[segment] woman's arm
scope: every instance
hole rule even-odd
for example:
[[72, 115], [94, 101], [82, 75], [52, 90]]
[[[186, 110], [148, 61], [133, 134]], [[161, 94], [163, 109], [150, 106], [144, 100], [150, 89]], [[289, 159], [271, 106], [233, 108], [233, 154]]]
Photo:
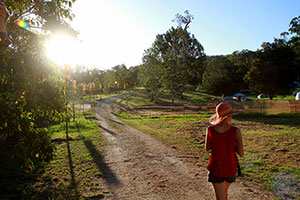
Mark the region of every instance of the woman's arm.
[[236, 131], [236, 138], [237, 142], [236, 145], [237, 143], [236, 150], [237, 154], [241, 157], [242, 157], [244, 156], [243, 143], [241, 132], [239, 128], [237, 128]]
[[210, 143], [208, 135], [208, 127], [206, 130], [205, 146], [205, 148], [208, 153], [211, 149]]

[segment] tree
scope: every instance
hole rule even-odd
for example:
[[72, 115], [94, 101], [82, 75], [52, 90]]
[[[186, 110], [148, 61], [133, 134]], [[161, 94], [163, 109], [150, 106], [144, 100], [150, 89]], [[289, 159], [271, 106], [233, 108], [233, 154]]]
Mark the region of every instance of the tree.
[[123, 89], [128, 87], [129, 86], [133, 86], [133, 81], [132, 77], [133, 75], [130, 70], [128, 70], [126, 66], [123, 63], [122, 65], [118, 65], [112, 68], [115, 74], [115, 80], [113, 81], [117, 81], [117, 82], [119, 89]]
[[262, 49], [257, 51], [252, 62], [251, 67], [245, 78], [249, 85], [251, 90], [259, 92], [265, 93], [272, 99], [275, 94], [283, 94], [288, 92], [290, 86], [295, 80], [297, 76], [297, 67], [295, 64], [295, 54], [293, 50], [288, 46], [286, 41], [282, 39], [275, 39], [273, 43], [262, 43]]
[[292, 48], [296, 55], [296, 57], [295, 64], [298, 65], [297, 76], [297, 81], [300, 81], [300, 44], [300, 16], [293, 18], [290, 23], [289, 33], [286, 32], [281, 34], [285, 37], [289, 34], [291, 35], [291, 37], [289, 41], [288, 40], [288, 45]]
[[[290, 41], [289, 42], [294, 49], [295, 47], [295, 49], [299, 54], [300, 50], [300, 46], [299, 48], [300, 40], [300, 16], [296, 17], [291, 20], [289, 27], [290, 25], [289, 32], [292, 36]], [[287, 34], [289, 33], [283, 33], [285, 34], [283, 35]]]
[[184, 16], [177, 13], [176, 17], [173, 21], [173, 22], [177, 22], [179, 31], [179, 36], [182, 40], [181, 44], [183, 48], [183, 56], [182, 54], [183, 61], [182, 66], [183, 64], [183, 69], [185, 78], [187, 78], [186, 83], [188, 83], [194, 85], [201, 83], [202, 76], [205, 68], [204, 62], [206, 59], [202, 45], [198, 42], [194, 35], [189, 33], [188, 30], [190, 24], [194, 18], [187, 9], [184, 13], [185, 14]]
[[[53, 156], [53, 148], [47, 128], [50, 124], [62, 118], [62, 112], [66, 110], [63, 87], [63, 82], [58, 71], [46, 57], [43, 48], [44, 35], [36, 34], [24, 30], [15, 24], [16, 19], [20, 18], [26, 21], [30, 26], [39, 26], [42, 31], [41, 33], [52, 30], [48, 25], [55, 22], [60, 23], [60, 27], [64, 27], [66, 18], [71, 18], [71, 14], [68, 10], [74, 1], [59, 0], [47, 1], [36, 0], [34, 1], [30, 0], [20, 1], [12, 0], [5, 2], [8, 9], [11, 14], [8, 24], [7, 30], [12, 43], [10, 47], [0, 49], [0, 114], [0, 158], [1, 166], [0, 174], [1, 178], [0, 187], [1, 187], [0, 198], [4, 194], [10, 193], [11, 186], [14, 185], [13, 191], [15, 195], [19, 193], [15, 180], [24, 180], [25, 174], [31, 174], [36, 171], [38, 171], [44, 162], [49, 162]], [[11, 199], [20, 199], [24, 197], [15, 196]]]
[[143, 65], [137, 65], [139, 66], [134, 66], [129, 68], [129, 70], [131, 75], [130, 84], [129, 82], [129, 87], [132, 88], [136, 86], [139, 86], [140, 84], [138, 78], [138, 74], [142, 66]]
[[150, 48], [146, 50], [145, 51], [143, 58], [143, 63], [144, 63], [140, 68], [138, 75], [138, 79], [140, 83], [144, 86], [149, 95], [150, 95], [151, 101], [157, 101], [162, 91], [161, 77], [162, 71], [162, 64], [159, 58], [158, 52], [153, 49], [155, 48]]
[[233, 79], [232, 74], [234, 67], [234, 66], [227, 57], [221, 56], [219, 57], [215, 57], [208, 63], [202, 79], [202, 89], [205, 91], [210, 93], [222, 95], [222, 94], [226, 95], [234, 93], [236, 91], [236, 87], [234, 82]]
[[[155, 73], [151, 73], [152, 75], [156, 75], [159, 77], [150, 77], [149, 79], [156, 79], [156, 82], [160, 84], [163, 90], [171, 96], [173, 100], [178, 96], [182, 96], [183, 86], [188, 83], [196, 85], [201, 79], [204, 66], [205, 56], [204, 51], [202, 46], [193, 35], [186, 31], [193, 17], [187, 12], [185, 17], [178, 14], [176, 16], [180, 25], [185, 23], [184, 28], [180, 26], [176, 28], [172, 27], [164, 34], [157, 35], [152, 47], [145, 52], [143, 62], [145, 68], [150, 67], [151, 71], [155, 70]], [[144, 77], [149, 75], [145, 74]]]
[[21, 1], [17, 0], [11, 0], [9, 1], [5, 1], [6, 6], [8, 10], [9, 10], [11, 14], [10, 18], [10, 22], [15, 22], [15, 20], [20, 18], [27, 21], [30, 26], [41, 28], [44, 31], [58, 32], [65, 28], [68, 24], [65, 19], [72, 20], [74, 16], [71, 9], [73, 4], [77, 0], [53, 0], [49, 1], [41, 0], [25, 0]]
[[236, 51], [232, 53], [232, 54], [228, 56], [229, 62], [230, 60], [233, 65], [233, 68], [231, 77], [233, 82], [234, 82], [235, 87], [235, 91], [238, 91], [242, 89], [246, 89], [248, 88], [248, 84], [245, 82], [244, 78], [247, 73], [250, 69], [251, 65], [251, 61], [253, 56], [255, 53], [251, 51], [247, 50], [243, 50], [241, 51]]

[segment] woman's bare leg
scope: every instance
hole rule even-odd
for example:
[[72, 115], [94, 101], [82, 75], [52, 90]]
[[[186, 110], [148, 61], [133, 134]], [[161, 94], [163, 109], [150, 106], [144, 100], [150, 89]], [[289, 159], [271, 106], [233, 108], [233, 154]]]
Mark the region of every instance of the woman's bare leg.
[[216, 200], [226, 200], [225, 191], [224, 192], [225, 187], [224, 182], [222, 183], [212, 183], [214, 188]]
[[228, 200], [228, 190], [231, 183], [229, 183], [225, 181], [224, 182], [224, 191], [225, 199]]

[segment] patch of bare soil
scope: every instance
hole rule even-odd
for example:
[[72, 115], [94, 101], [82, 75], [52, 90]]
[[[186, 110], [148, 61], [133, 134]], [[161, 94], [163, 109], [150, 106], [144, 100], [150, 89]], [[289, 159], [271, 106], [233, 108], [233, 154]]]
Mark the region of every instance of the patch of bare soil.
[[[99, 126], [103, 129], [106, 142], [105, 147], [106, 153], [104, 161], [105, 168], [103, 173], [104, 177], [98, 180], [100, 184], [103, 184], [102, 195], [94, 198], [90, 197], [89, 199], [126, 199], [130, 200], [147, 199], [153, 199], [162, 200], [167, 199], [182, 200], [209, 200], [214, 199], [213, 187], [207, 181], [207, 171], [204, 167], [199, 167], [196, 163], [188, 162], [181, 153], [170, 147], [165, 146], [159, 141], [121, 122], [111, 111], [110, 106], [118, 97], [115, 97], [99, 102], [96, 107], [96, 116], [99, 122]], [[231, 185], [229, 193], [229, 199], [245, 200], [254, 199], [275, 199], [272, 194], [266, 191], [262, 191], [251, 182], [239, 179]]]

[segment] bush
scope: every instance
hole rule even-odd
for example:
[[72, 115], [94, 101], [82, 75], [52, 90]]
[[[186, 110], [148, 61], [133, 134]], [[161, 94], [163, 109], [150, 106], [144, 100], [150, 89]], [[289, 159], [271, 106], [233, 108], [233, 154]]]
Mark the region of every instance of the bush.
[[19, 190], [22, 191], [22, 184], [27, 177], [32, 177], [42, 167], [45, 162], [49, 162], [53, 156], [53, 146], [48, 135], [47, 127], [54, 122], [62, 118], [61, 112], [66, 110], [65, 102], [63, 92], [63, 88], [60, 84], [61, 82], [52, 67], [44, 60], [40, 58], [36, 58], [31, 55], [11, 50], [0, 51], [0, 114], [0, 161], [1, 159], [0, 174], [1, 179], [0, 184], [1, 191], [0, 198], [11, 191], [15, 193]]

